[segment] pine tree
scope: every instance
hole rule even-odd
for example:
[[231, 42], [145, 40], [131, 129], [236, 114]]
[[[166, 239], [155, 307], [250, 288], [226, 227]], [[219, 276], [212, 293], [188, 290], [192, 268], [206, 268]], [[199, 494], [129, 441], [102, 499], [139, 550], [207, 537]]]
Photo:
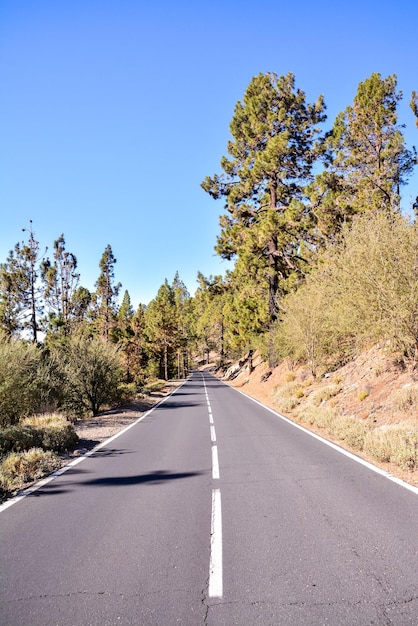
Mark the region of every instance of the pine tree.
[[191, 335], [192, 305], [192, 301], [189, 293], [185, 285], [181, 280], [177, 271], [171, 285], [174, 295], [176, 314], [177, 336], [176, 340], [177, 356], [177, 374], [178, 378], [186, 376], [188, 369], [189, 353], [189, 349], [192, 339]]
[[110, 245], [107, 245], [101, 258], [99, 265], [101, 272], [95, 286], [96, 286], [95, 298], [96, 304], [96, 320], [98, 324], [100, 332], [107, 341], [111, 328], [115, 324], [116, 310], [116, 299], [119, 293], [121, 287], [120, 283], [115, 284], [114, 279], [114, 266], [117, 261], [114, 256]]
[[160, 288], [155, 299], [150, 302], [145, 312], [146, 332], [151, 350], [158, 360], [160, 377], [168, 381], [172, 368], [172, 363], [173, 353], [177, 346], [177, 335], [178, 331], [174, 290], [169, 284], [166, 278], [164, 283]]
[[70, 332], [70, 321], [73, 314], [73, 297], [78, 285], [80, 275], [76, 272], [77, 262], [75, 255], [66, 251], [64, 235], [63, 234], [53, 243], [54, 255], [54, 260], [52, 263], [49, 258], [45, 259], [41, 265], [41, 271], [44, 284], [44, 295], [45, 301], [49, 309], [50, 324], [55, 328], [62, 331], [65, 336]]
[[220, 358], [220, 365], [224, 365], [226, 350], [225, 341], [224, 310], [228, 285], [227, 281], [220, 276], [206, 278], [202, 273], [198, 272], [197, 278], [199, 285], [193, 298], [194, 306], [194, 335], [200, 353], [204, 362], [209, 363], [210, 354], [213, 350], [218, 353]]
[[400, 211], [400, 187], [405, 183], [413, 168], [415, 157], [414, 152], [406, 148], [402, 129], [397, 120], [397, 108], [403, 94], [397, 90], [397, 82], [395, 74], [382, 80], [380, 73], [373, 73], [368, 79], [360, 83], [352, 106], [348, 106], [336, 119], [332, 130], [328, 135], [324, 144], [327, 160], [327, 169], [319, 175], [309, 189], [313, 212], [316, 216], [319, 231], [326, 237], [332, 237], [345, 221], [349, 221], [354, 214], [372, 210], [376, 211], [384, 210], [391, 213]]
[[268, 285], [268, 300], [270, 323], [276, 319], [278, 310], [277, 299], [281, 280], [286, 279], [297, 267], [300, 260], [300, 241], [307, 235], [306, 211], [303, 203], [305, 186], [311, 179], [313, 165], [318, 155], [315, 149], [315, 140], [319, 131], [317, 125], [325, 119], [323, 98], [319, 97], [315, 104], [308, 104], [304, 92], [296, 88], [293, 74], [279, 77], [271, 72], [253, 78], [244, 95], [243, 102], [237, 103], [230, 127], [232, 139], [228, 144], [229, 158], [223, 157], [220, 163], [224, 174], [206, 178], [201, 187], [216, 199], [225, 198], [228, 213], [220, 218], [221, 230], [216, 249], [221, 256], [228, 259], [236, 257], [254, 257], [261, 260]]
[[43, 310], [43, 306], [40, 289], [38, 283], [39, 267], [42, 257], [39, 252], [39, 243], [35, 238], [32, 226], [32, 220], [30, 220], [30, 229], [22, 228], [23, 231], [29, 232], [28, 242], [17, 243], [9, 253], [6, 263], [1, 265], [0, 270], [0, 321], [3, 331], [9, 336], [17, 332], [28, 330], [34, 343], [37, 343], [40, 326], [39, 319]]

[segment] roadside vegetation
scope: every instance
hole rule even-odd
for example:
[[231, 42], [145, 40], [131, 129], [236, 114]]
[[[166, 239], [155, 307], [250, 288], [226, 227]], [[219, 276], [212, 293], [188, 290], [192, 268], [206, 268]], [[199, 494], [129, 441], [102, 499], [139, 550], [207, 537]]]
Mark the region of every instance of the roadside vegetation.
[[[81, 285], [76, 256], [67, 250], [63, 233], [53, 242], [51, 257], [43, 255], [31, 221], [26, 240], [16, 244], [0, 267], [0, 488], [7, 492], [22, 481], [54, 468], [56, 452], [71, 448], [77, 442], [72, 423], [145, 393], [171, 379], [185, 377], [194, 362], [207, 363], [210, 354], [217, 353], [220, 372], [245, 355], [249, 372], [253, 369], [252, 356], [257, 350], [269, 365], [266, 380], [274, 368], [286, 362], [289, 378], [276, 393], [276, 405], [302, 422], [325, 430], [354, 449], [412, 470], [417, 467], [417, 386], [400, 390], [396, 401], [409, 418], [384, 429], [375, 425], [371, 415], [362, 420], [342, 413], [337, 405], [345, 384], [337, 379], [313, 392], [311, 386], [355, 359], [363, 351], [379, 343], [400, 371], [415, 373], [418, 354], [418, 200], [410, 202], [409, 211], [401, 211], [401, 192], [418, 161], [414, 148], [406, 145], [397, 109], [402, 98], [395, 75], [384, 78], [375, 72], [360, 84], [352, 102], [327, 126], [325, 99], [321, 94], [311, 103], [292, 75], [268, 73], [255, 76], [233, 112], [226, 156], [221, 158], [220, 172], [204, 179], [201, 187], [224, 207], [215, 251], [234, 265], [224, 276], [206, 277], [198, 272], [196, 292], [192, 297], [178, 274], [163, 283], [152, 301], [133, 310], [130, 295], [115, 278], [116, 259], [109, 244], [98, 263], [98, 276], [93, 293]], [[357, 388], [357, 400], [368, 405], [370, 389]], [[411, 119], [417, 115], [417, 94], [411, 94]], [[294, 373], [302, 367], [307, 374], [300, 381]]]

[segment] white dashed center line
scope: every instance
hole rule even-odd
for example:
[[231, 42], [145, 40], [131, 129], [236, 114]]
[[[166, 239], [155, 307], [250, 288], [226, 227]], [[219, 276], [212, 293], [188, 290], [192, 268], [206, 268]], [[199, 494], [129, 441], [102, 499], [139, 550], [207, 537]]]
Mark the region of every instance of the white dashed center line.
[[[223, 561], [222, 552], [223, 548], [222, 535], [221, 492], [219, 488], [213, 488], [212, 493], [211, 541], [209, 577], [208, 594], [210, 598], [221, 598], [223, 595]], [[218, 447], [216, 444], [216, 434], [213, 415], [204, 377], [202, 373], [203, 381], [208, 409], [212, 449], [212, 480], [219, 480], [220, 476], [218, 453]]]

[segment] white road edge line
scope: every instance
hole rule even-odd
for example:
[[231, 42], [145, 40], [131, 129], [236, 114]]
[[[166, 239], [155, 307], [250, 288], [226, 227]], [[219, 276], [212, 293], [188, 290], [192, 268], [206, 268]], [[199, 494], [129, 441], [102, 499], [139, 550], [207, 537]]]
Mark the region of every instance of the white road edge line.
[[47, 477], [35, 483], [35, 484], [19, 493], [13, 498], [0, 505], [0, 513], [12, 506], [21, 500], [35, 492], [53, 480], [89, 457], [103, 447], [107, 445], [126, 432], [144, 419], [173, 395], [185, 384], [186, 380], [168, 395], [161, 400], [143, 415], [125, 428], [99, 444], [91, 450], [62, 467]]
[[212, 491], [212, 508], [211, 531], [211, 545], [210, 566], [209, 577], [208, 594], [210, 598], [222, 598], [223, 594], [223, 588], [222, 539], [222, 523], [221, 500], [221, 493], [219, 488]]
[[283, 415], [260, 402], [249, 395], [229, 385], [220, 379], [215, 378], [231, 389], [239, 393], [248, 399], [262, 407], [289, 424], [316, 439], [340, 453], [346, 456], [352, 460], [364, 466], [370, 470], [382, 476], [417, 495], [418, 495], [418, 487], [413, 486], [394, 476], [382, 469], [348, 451], [334, 443], [325, 439], [319, 435], [308, 430]]

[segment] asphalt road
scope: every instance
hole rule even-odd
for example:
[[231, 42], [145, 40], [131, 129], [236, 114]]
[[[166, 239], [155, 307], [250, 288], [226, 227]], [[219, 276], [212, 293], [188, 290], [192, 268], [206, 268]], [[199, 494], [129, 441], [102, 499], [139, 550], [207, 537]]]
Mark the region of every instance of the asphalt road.
[[96, 452], [16, 504], [0, 511], [0, 624], [10, 626], [158, 625], [266, 626], [418, 624], [418, 494], [391, 481], [308, 434], [208, 374], [194, 373], [188, 381], [135, 425]]

